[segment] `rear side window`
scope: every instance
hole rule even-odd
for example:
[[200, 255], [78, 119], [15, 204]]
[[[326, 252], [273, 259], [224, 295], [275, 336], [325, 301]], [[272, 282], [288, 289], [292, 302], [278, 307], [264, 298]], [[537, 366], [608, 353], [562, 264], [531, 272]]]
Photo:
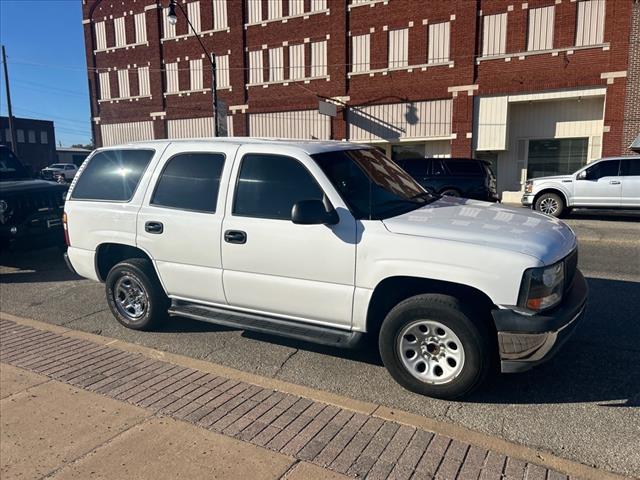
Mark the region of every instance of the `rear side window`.
[[422, 179], [427, 176], [427, 161], [424, 159], [406, 159], [395, 162], [415, 179]]
[[640, 158], [634, 158], [636, 159], [621, 160], [621, 174], [624, 176], [640, 176]]
[[293, 158], [277, 155], [249, 154], [243, 158], [237, 183], [233, 208], [233, 215], [275, 219], [290, 220], [293, 205], [297, 202], [304, 200], [323, 200], [323, 193], [313, 177], [303, 165]]
[[167, 163], [158, 182], [151, 202], [153, 205], [209, 213], [214, 213], [216, 208], [220, 179], [225, 159], [224, 154], [210, 153], [187, 153], [174, 156]]
[[146, 168], [154, 154], [154, 150], [135, 150], [109, 150], [98, 152], [88, 163], [73, 190], [71, 198], [85, 200], [130, 201]]
[[451, 175], [468, 176], [480, 176], [484, 173], [481, 167], [480, 162], [469, 160], [460, 160], [453, 159], [445, 161], [445, 163]]

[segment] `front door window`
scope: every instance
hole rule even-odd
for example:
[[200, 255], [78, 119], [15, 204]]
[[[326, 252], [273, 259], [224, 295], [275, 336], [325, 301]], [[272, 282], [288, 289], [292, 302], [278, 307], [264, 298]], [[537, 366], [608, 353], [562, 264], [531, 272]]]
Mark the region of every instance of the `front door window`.
[[527, 178], [536, 178], [546, 176], [571, 174], [586, 164], [587, 160], [588, 144], [588, 138], [573, 138], [571, 139], [555, 139], [533, 140], [529, 141], [527, 173]]

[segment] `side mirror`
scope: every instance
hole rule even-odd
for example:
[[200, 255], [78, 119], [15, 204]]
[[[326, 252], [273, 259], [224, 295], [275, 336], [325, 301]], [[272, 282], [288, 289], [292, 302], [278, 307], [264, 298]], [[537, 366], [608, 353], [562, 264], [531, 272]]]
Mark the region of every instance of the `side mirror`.
[[586, 180], [587, 178], [587, 171], [585, 170], [581, 172], [580, 172], [577, 177], [578, 180]]
[[292, 222], [296, 224], [308, 225], [319, 224], [333, 225], [339, 222], [339, 218], [337, 212], [332, 208], [328, 212], [324, 204], [321, 200], [304, 200], [293, 204], [291, 216]]

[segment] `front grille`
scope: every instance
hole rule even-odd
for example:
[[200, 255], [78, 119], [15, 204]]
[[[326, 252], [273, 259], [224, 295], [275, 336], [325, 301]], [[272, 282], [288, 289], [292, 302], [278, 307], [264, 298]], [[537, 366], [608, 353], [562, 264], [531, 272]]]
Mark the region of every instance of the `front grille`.
[[22, 193], [16, 195], [8, 196], [6, 199], [11, 215], [11, 223], [20, 223], [29, 217], [37, 214], [48, 215], [55, 213], [60, 213], [64, 205], [62, 194], [62, 190], [57, 189], [49, 191]]
[[564, 260], [565, 266], [565, 292], [571, 289], [577, 268], [578, 262], [578, 251], [576, 247]]

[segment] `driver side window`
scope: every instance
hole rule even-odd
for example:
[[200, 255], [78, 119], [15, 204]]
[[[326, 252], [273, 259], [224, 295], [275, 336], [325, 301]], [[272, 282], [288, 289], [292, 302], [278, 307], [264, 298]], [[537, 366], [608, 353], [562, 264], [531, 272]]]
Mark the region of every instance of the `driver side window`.
[[603, 161], [596, 164], [586, 170], [586, 179], [589, 180], [596, 181], [599, 179], [604, 177], [617, 176], [619, 175], [619, 160], [612, 160], [608, 161]]

